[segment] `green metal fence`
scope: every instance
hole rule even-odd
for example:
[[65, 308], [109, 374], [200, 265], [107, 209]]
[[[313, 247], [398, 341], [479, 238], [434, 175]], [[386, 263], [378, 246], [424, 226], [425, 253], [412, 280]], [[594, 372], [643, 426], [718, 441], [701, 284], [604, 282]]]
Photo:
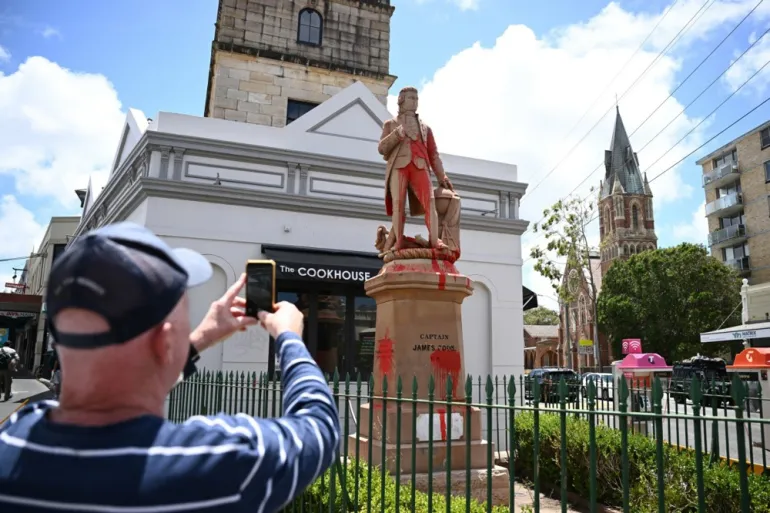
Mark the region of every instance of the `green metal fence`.
[[[770, 478], [767, 474], [766, 433], [770, 434], [770, 421], [762, 419], [764, 398], [748, 395], [746, 384], [734, 375], [729, 396], [718, 395], [713, 385], [692, 380], [685, 400], [670, 392], [666, 383], [656, 378], [650, 388], [632, 386], [623, 378], [609, 385], [577, 382], [542, 383], [522, 377], [468, 378], [454, 398], [451, 378], [446, 381], [446, 390], [437, 390], [432, 378], [426, 395], [419, 392], [416, 380], [375, 383], [334, 375], [329, 384], [337, 401], [341, 425], [340, 461], [284, 511], [450, 512], [614, 510], [628, 512], [705, 511], [707, 502], [710, 512], [770, 512]], [[200, 372], [173, 390], [168, 402], [168, 418], [178, 423], [193, 415], [241, 412], [260, 417], [280, 416], [282, 405], [281, 383], [261, 374]], [[372, 436], [386, 443], [371, 443]]]

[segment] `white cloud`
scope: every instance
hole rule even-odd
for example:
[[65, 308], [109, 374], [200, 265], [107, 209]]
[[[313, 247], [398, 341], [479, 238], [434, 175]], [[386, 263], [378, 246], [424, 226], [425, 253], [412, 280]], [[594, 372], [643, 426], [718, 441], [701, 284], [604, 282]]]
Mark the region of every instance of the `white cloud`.
[[480, 0], [452, 0], [458, 6], [461, 11], [472, 10], [476, 10], [479, 8]]
[[73, 209], [79, 204], [73, 189], [86, 187], [90, 175], [94, 176], [94, 183], [103, 185], [106, 181], [124, 119], [116, 92], [110, 82], [102, 75], [77, 73], [64, 68], [42, 57], [31, 57], [10, 75], [0, 74], [0, 144], [0, 173], [15, 177], [18, 194], [56, 199], [62, 207]]
[[[32, 212], [21, 205], [13, 195], [5, 195], [0, 200], [0, 239], [3, 243], [0, 247], [0, 258], [14, 258], [27, 256], [37, 249], [46, 228], [37, 222]], [[13, 267], [21, 268], [25, 265], [23, 259], [0, 263], [0, 290], [12, 291], [4, 288], [4, 283], [12, 281]]]
[[[702, 0], [679, 0], [647, 42], [609, 87], [611, 82], [660, 19], [664, 12], [634, 14], [613, 2], [588, 21], [557, 29], [541, 37], [524, 25], [510, 25], [489, 48], [477, 43], [450, 58], [420, 89], [420, 115], [433, 127], [440, 150], [467, 156], [518, 164], [519, 180], [529, 183], [529, 190], [521, 205], [521, 218], [539, 222], [543, 209], [572, 191], [589, 173], [594, 173], [576, 192], [584, 197], [603, 177], [604, 151], [609, 148], [614, 120], [615, 94], [622, 96], [703, 4]], [[679, 117], [653, 142], [646, 144], [684, 108], [676, 99], [666, 99], [682, 78], [679, 74], [692, 46], [712, 36], [717, 30], [740, 20], [756, 4], [756, 0], [717, 0], [694, 21], [671, 51], [653, 66], [619, 102], [620, 110], [634, 148], [639, 154], [641, 168], [652, 178], [701, 145], [708, 122], [702, 124], [691, 136], [660, 158], [701, 120], [685, 114]], [[658, 217], [665, 206], [692, 196], [694, 192], [675, 168], [652, 183]], [[550, 294], [551, 288], [531, 270], [531, 261], [524, 267], [524, 283], [538, 292]], [[570, 132], [601, 91], [605, 91], [588, 115]], [[768, 17], [770, 6], [755, 11], [754, 22]], [[601, 117], [598, 124], [568, 157], [564, 156]], [[561, 161], [557, 169], [536, 190], [534, 185]], [[665, 100], [661, 108], [636, 132], [636, 128]], [[529, 232], [523, 241], [525, 248], [534, 242]], [[389, 98], [389, 109], [395, 111], [395, 97]], [[598, 232], [598, 223], [592, 223], [592, 229]]]
[[0, 46], [0, 62], [6, 62], [10, 60], [11, 56], [10, 52], [6, 49], [4, 47]]
[[678, 242], [690, 242], [700, 244], [705, 244], [708, 236], [708, 224], [705, 212], [705, 200], [699, 206], [695, 212], [693, 212], [692, 217], [689, 223], [678, 223], [673, 226], [673, 233], [674, 239]]
[[[724, 80], [729, 88], [733, 91], [735, 90], [755, 73], [762, 69], [757, 76], [753, 78], [749, 84], [744, 89], [748, 91], [753, 91], [759, 94], [763, 93], [770, 83], [770, 68], [767, 64], [770, 59], [770, 33], [763, 35], [760, 41], [737, 62], [725, 75]], [[753, 43], [757, 40], [758, 34], [752, 34], [749, 40], [749, 44]]]
[[61, 35], [60, 32], [56, 29], [52, 27], [48, 26], [44, 27], [40, 32], [43, 37], [47, 39], [50, 38], [55, 37], [59, 37], [60, 39]]

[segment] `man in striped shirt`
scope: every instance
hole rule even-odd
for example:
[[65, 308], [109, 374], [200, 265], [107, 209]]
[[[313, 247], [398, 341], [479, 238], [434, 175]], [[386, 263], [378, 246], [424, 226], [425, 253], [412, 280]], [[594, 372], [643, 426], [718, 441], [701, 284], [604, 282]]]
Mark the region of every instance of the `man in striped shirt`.
[[275, 338], [284, 387], [283, 416], [277, 419], [261, 419], [242, 414], [194, 417], [182, 424], [172, 424], [163, 418], [164, 400], [181, 375], [193, 373], [198, 353], [259, 321], [244, 316], [245, 299], [238, 297], [246, 279], [243, 275], [211, 308], [199, 326], [191, 332], [187, 288], [204, 282], [212, 275], [209, 261], [191, 250], [172, 249], [142, 226], [123, 223], [104, 227], [76, 239], [54, 264], [49, 278], [46, 304], [63, 374], [60, 402], [47, 401], [24, 406], [0, 427], [0, 511], [26, 513], [47, 511], [124, 512], [272, 512], [280, 510], [332, 464], [339, 441], [339, 417], [327, 383], [301, 340], [303, 316], [291, 303], [280, 303], [274, 313], [260, 312], [261, 325]]

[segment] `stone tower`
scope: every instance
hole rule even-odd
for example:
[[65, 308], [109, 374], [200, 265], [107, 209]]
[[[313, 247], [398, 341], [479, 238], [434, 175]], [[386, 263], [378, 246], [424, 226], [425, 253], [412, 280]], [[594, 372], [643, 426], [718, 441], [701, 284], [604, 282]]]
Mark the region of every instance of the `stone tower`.
[[385, 105], [388, 91], [396, 78], [389, 74], [390, 20], [394, 10], [389, 0], [220, 0], [212, 48], [205, 116], [277, 127], [284, 126], [356, 81], [362, 81]]
[[618, 108], [610, 149], [605, 152], [605, 177], [599, 186], [599, 198], [598, 209], [600, 224], [601, 251], [600, 252], [602, 276], [606, 273], [613, 261], [619, 258], [627, 258], [631, 255], [644, 251], [657, 248], [657, 238], [655, 233], [652, 194], [646, 175], [640, 172], [637, 154], [633, 151]]

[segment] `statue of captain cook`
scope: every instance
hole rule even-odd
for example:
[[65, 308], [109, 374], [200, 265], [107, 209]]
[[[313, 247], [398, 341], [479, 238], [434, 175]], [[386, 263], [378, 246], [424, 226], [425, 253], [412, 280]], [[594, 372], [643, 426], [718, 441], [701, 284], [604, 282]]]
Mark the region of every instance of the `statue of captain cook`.
[[398, 116], [384, 123], [378, 150], [387, 162], [385, 185], [385, 195], [386, 213], [392, 216], [392, 233], [390, 238], [394, 245], [387, 250], [396, 251], [405, 248], [404, 231], [406, 215], [406, 200], [409, 199], [409, 211], [411, 216], [424, 215], [428, 234], [429, 247], [436, 250], [447, 250], [446, 244], [439, 239], [439, 222], [436, 208], [433, 184], [430, 173], [431, 169], [436, 176], [439, 184], [439, 189], [453, 191], [453, 186], [445, 172], [437, 148], [433, 133], [429, 126], [422, 122], [417, 114], [418, 100], [417, 88], [405, 87], [398, 94]]

